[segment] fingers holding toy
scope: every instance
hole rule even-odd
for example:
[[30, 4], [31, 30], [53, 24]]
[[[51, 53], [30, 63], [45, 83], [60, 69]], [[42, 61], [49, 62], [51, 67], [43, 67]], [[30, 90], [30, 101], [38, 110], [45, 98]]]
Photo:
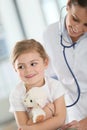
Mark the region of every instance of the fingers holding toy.
[[53, 103], [49, 103], [43, 108], [46, 114], [46, 119], [48, 119], [53, 116], [54, 116], [54, 104]]

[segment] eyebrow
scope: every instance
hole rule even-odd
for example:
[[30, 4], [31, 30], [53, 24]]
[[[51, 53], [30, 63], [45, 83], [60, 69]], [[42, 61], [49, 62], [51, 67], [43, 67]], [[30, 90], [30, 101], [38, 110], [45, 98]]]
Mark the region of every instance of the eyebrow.
[[[30, 62], [40, 61], [37, 59], [35, 59], [28, 62], [32, 63]], [[19, 63], [16, 65], [24, 65], [26, 63]]]
[[39, 61], [38, 59], [33, 59], [35, 60], [31, 60], [30, 63], [32, 62]]
[[16, 65], [23, 65], [25, 63], [19, 63]]

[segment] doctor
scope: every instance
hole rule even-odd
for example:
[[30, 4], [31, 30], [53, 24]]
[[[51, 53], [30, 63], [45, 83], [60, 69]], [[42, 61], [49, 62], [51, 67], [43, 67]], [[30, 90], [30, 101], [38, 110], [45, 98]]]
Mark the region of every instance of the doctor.
[[87, 130], [87, 0], [68, 0], [67, 7], [66, 5], [67, 14], [64, 19], [60, 19], [60, 21], [49, 26], [48, 27], [44, 34], [44, 45], [47, 50], [52, 62], [49, 68], [48, 72], [50, 72], [50, 76], [54, 76], [54, 72], [58, 78], [62, 83], [65, 87], [67, 91], [65, 99], [66, 99], [67, 111], [67, 117], [68, 121], [63, 128], [63, 130], [64, 130], [67, 128], [77, 128], [77, 130]]

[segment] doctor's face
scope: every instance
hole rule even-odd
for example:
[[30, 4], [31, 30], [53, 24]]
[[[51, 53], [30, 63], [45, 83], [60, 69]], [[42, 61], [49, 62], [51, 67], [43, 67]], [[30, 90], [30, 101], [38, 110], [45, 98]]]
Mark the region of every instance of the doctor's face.
[[67, 9], [68, 14], [67, 12], [66, 22], [66, 26], [68, 33], [72, 39], [74, 41], [78, 40], [78, 38], [86, 32], [87, 32], [87, 8], [83, 8], [78, 5], [73, 5], [69, 6], [68, 4]]

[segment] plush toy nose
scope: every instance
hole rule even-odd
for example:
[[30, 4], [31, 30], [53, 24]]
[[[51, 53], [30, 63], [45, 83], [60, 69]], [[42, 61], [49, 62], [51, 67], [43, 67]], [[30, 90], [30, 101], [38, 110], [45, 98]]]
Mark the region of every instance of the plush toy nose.
[[23, 101], [26, 102], [26, 100]]

